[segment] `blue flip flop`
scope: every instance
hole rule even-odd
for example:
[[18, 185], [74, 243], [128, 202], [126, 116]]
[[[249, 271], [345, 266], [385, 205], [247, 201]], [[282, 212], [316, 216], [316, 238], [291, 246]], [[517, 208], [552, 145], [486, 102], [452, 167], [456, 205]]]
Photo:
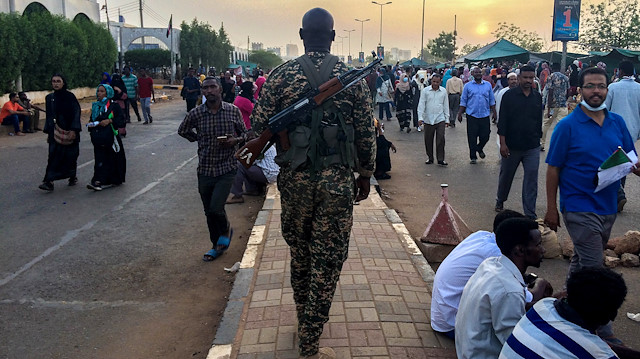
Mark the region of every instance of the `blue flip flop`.
[[221, 254], [228, 249], [229, 246], [233, 235], [233, 229], [230, 229], [228, 237], [223, 235], [220, 236], [217, 242], [216, 248], [220, 253]]
[[220, 251], [220, 252], [215, 249], [211, 249], [203, 255], [203, 261], [207, 262], [212, 261], [221, 255], [224, 252]]

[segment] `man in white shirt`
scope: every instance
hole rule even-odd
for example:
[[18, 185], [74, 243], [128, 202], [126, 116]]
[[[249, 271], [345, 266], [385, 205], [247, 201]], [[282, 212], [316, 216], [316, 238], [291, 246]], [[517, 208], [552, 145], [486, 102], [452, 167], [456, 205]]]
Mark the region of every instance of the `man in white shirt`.
[[445, 128], [449, 123], [449, 104], [446, 89], [440, 86], [442, 78], [438, 73], [434, 73], [431, 80], [431, 86], [426, 87], [421, 91], [420, 100], [418, 107], [419, 126], [424, 125], [424, 139], [428, 160], [424, 163], [429, 164], [434, 164], [433, 155], [433, 144], [435, 135], [437, 163], [442, 166], [449, 165], [444, 161], [445, 151]]
[[[541, 235], [536, 222], [528, 218], [510, 218], [501, 223], [496, 230], [496, 242], [502, 253], [500, 257], [492, 257], [485, 260], [469, 280], [463, 291], [455, 323], [455, 344], [458, 358], [493, 359], [498, 357], [503, 346], [515, 326], [525, 313], [526, 295], [526, 287], [523, 276], [528, 266], [539, 267], [545, 251], [541, 239]], [[538, 280], [532, 290], [535, 301], [543, 297], [551, 289], [548, 282]]]
[[[244, 201], [243, 194], [256, 196], [262, 194], [264, 188], [267, 184], [276, 182], [280, 168], [275, 162], [276, 150], [274, 146], [272, 146], [264, 152], [264, 156], [256, 161], [248, 170], [239, 163], [237, 172], [231, 189], [229, 198], [227, 199], [226, 204], [243, 203]], [[243, 191], [244, 184], [244, 193]]]
[[[459, 244], [452, 251], [439, 266], [435, 276], [432, 292], [432, 298], [430, 310], [431, 326], [433, 330], [442, 333], [452, 339], [456, 338], [454, 331], [456, 316], [463, 290], [469, 279], [473, 275], [480, 264], [487, 258], [500, 256], [501, 252], [497, 245], [494, 232], [503, 221], [510, 218], [524, 218], [524, 214], [508, 209], [496, 214], [493, 224], [493, 232], [483, 231], [477, 231], [466, 238]], [[532, 301], [532, 295], [528, 293], [527, 302]]]
[[[619, 63], [620, 81], [613, 83], [608, 86], [608, 91], [605, 103], [609, 111], [619, 114], [623, 119], [634, 142], [640, 139], [640, 84], [634, 81], [634, 69], [633, 64], [629, 61], [623, 61]], [[626, 177], [621, 180], [621, 186], [618, 192], [618, 206], [617, 211], [621, 213], [627, 201], [624, 189]]]

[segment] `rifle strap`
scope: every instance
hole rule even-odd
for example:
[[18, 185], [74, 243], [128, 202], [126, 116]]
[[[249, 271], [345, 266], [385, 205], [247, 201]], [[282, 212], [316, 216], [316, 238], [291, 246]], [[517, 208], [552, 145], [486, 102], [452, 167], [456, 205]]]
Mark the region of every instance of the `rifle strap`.
[[307, 54], [305, 54], [295, 59], [301, 66], [305, 74], [314, 90], [318, 90], [319, 86], [326, 82], [330, 79], [333, 69], [338, 61], [338, 57], [330, 54], [326, 55], [319, 69], [317, 69]]

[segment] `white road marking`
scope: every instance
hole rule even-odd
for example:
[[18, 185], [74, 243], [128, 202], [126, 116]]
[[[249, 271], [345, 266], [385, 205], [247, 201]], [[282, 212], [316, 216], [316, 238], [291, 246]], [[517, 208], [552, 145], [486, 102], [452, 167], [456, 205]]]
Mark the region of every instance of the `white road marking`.
[[[105, 214], [99, 218], [89, 222], [80, 228], [68, 231], [57, 244], [47, 249], [42, 253], [21, 267], [13, 273], [0, 280], [0, 287], [5, 285], [23, 273], [48, 256], [61, 248], [75, 238], [82, 232], [90, 229], [102, 218], [107, 215]], [[161, 182], [180, 170], [190, 162], [197, 158], [196, 154], [176, 167], [175, 170], [164, 175], [157, 180], [150, 183], [142, 189], [123, 201], [122, 203], [113, 208], [114, 211], [122, 209], [125, 205], [153, 188]]]

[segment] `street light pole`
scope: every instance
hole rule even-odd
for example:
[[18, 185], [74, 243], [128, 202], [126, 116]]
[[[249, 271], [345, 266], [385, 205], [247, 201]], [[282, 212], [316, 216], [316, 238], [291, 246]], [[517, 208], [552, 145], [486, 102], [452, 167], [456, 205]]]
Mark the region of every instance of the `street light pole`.
[[353, 29], [351, 30], [345, 30], [343, 31], [348, 32], [348, 36], [349, 42], [348, 41], [349, 47], [348, 46], [349, 51], [348, 55], [349, 57], [351, 56], [350, 47], [350, 36], [351, 32], [356, 31]]
[[363, 28], [364, 22], [370, 21], [370, 19], [368, 18], [364, 20], [355, 19], [355, 21], [361, 22], [361, 43], [360, 52], [363, 52]]
[[344, 59], [344, 39], [348, 37], [346, 36], [336, 36], [341, 39], [341, 54]]
[[392, 3], [393, 2], [389, 1], [385, 3], [379, 3], [375, 1], [372, 1], [372, 3], [380, 6], [380, 35], [379, 46], [381, 46], [382, 36], [382, 8], [384, 5], [388, 5]]
[[421, 41], [421, 45], [420, 58], [423, 62], [424, 60], [424, 24], [425, 6], [425, 0], [423, 0], [423, 4], [422, 21]]

